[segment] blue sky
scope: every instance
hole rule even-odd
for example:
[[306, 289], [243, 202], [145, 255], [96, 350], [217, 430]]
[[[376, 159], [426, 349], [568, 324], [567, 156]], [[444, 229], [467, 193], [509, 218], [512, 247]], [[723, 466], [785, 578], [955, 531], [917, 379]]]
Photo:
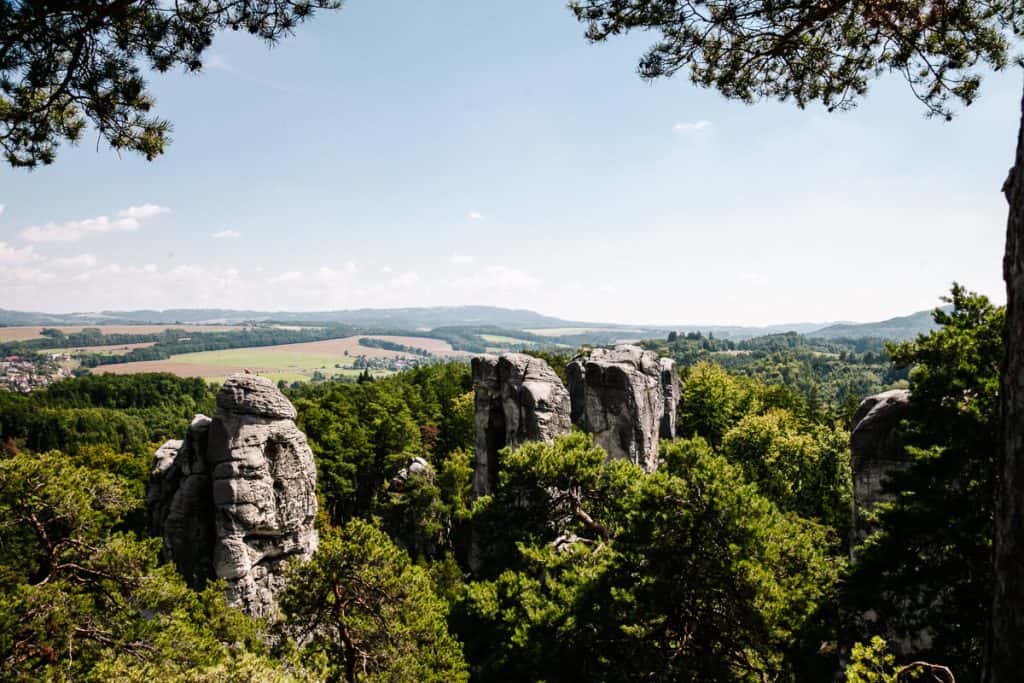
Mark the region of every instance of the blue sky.
[[750, 107], [698, 88], [681, 78], [648, 84], [637, 77], [634, 64], [652, 37], [637, 34], [597, 46], [588, 44], [570, 12], [558, 2], [423, 2], [351, 0], [341, 12], [319, 15], [274, 49], [244, 35], [224, 34], [214, 43], [203, 74], [152, 77], [159, 113], [174, 122], [173, 144], [157, 162], [116, 155], [88, 135], [79, 146], [62, 148], [55, 165], [29, 173], [0, 167], [0, 307], [48, 311], [188, 307], [318, 310], [343, 308], [475, 304], [524, 307], [565, 318], [635, 323], [738, 324], [880, 319], [934, 306], [953, 280], [1003, 301], [1000, 265], [1007, 208], [999, 190], [1011, 162], [1020, 112], [1021, 73], [988, 74], [979, 101], [951, 123], [930, 120], [899, 78], [877, 80], [859, 108], [841, 115], [766, 101]]

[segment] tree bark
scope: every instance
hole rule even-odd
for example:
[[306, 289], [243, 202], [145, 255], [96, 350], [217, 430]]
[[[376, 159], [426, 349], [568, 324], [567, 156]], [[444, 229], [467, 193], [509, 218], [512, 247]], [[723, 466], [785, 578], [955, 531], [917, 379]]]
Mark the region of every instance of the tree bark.
[[988, 683], [1008, 683], [1020, 681], [1024, 675], [1024, 98], [1022, 98], [1022, 118], [1018, 138], [1015, 160], [1003, 188], [1009, 207], [1003, 272], [1007, 290], [1006, 333], [1006, 352], [1001, 382], [1002, 451], [996, 461], [994, 531], [993, 535], [994, 577], [992, 616], [987, 648], [984, 680]]

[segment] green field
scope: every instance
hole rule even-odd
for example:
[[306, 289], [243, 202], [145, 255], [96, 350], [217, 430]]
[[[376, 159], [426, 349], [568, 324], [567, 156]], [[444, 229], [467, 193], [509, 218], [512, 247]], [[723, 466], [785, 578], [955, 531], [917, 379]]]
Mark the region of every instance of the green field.
[[535, 343], [528, 340], [520, 339], [508, 336], [485, 334], [479, 334], [480, 338], [486, 342], [493, 344], [515, 344], [532, 345]]

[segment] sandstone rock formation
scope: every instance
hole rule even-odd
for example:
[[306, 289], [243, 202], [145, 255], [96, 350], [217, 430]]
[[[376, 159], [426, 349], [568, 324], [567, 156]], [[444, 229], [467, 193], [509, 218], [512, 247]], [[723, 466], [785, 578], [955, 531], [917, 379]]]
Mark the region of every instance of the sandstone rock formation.
[[571, 428], [569, 394], [558, 376], [545, 361], [525, 354], [511, 353], [498, 358], [482, 356], [472, 359], [472, 372], [475, 390], [476, 452], [473, 486], [475, 496], [486, 495], [493, 491], [497, 481], [497, 453], [505, 446], [515, 446], [528, 441], [549, 441], [558, 435], [569, 432]]
[[891, 390], [864, 399], [854, 415], [851, 436], [851, 464], [853, 491], [854, 541], [862, 540], [869, 531], [862, 514], [881, 501], [890, 500], [891, 496], [883, 492], [883, 483], [892, 473], [909, 467], [909, 458], [899, 438], [897, 428], [901, 420], [910, 414], [910, 392], [906, 390]]
[[292, 557], [308, 558], [316, 549], [319, 540], [314, 525], [317, 506], [315, 491], [315, 465], [304, 434], [295, 426], [295, 409], [270, 381], [253, 375], [235, 375], [227, 380], [217, 395], [215, 417], [196, 416], [183, 442], [168, 441], [157, 452], [146, 498], [152, 534], [163, 536], [164, 554], [194, 586], [214, 577], [227, 580], [229, 601], [242, 607], [249, 615], [268, 615], [273, 613], [276, 594], [283, 588], [285, 563]]
[[595, 349], [588, 354], [573, 359], [566, 368], [570, 384], [569, 392], [573, 402], [571, 411], [586, 432], [593, 433], [596, 443], [608, 451], [609, 457], [626, 459], [652, 472], [657, 466], [659, 438], [662, 427], [662, 418], [671, 399], [678, 402], [678, 388], [670, 381], [663, 385], [663, 366], [655, 353], [632, 345], [620, 345], [613, 349]]
[[419, 456], [415, 456], [408, 465], [400, 469], [390, 481], [391, 488], [400, 491], [404, 490], [411, 478], [418, 477], [424, 477], [432, 481], [435, 477], [435, 473], [433, 468], [427, 460]]

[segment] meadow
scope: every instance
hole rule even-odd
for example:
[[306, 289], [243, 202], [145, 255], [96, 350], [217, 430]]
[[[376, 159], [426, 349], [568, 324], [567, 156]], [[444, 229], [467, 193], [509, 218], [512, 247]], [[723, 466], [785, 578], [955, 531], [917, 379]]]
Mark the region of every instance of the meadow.
[[[357, 357], [380, 359], [408, 357], [407, 353], [362, 346], [358, 343], [359, 335], [338, 339], [274, 346], [228, 349], [175, 355], [165, 360], [144, 361], [100, 366], [95, 369], [95, 373], [126, 374], [149, 372], [167, 372], [183, 377], [201, 377], [214, 381], [220, 381], [232, 374], [250, 370], [275, 381], [309, 381], [317, 370], [329, 377], [335, 375], [355, 377], [363, 371], [352, 367]], [[469, 355], [452, 349], [451, 344], [439, 339], [414, 337], [373, 335], [373, 338], [428, 350], [433, 355], [456, 358]], [[389, 370], [371, 369], [371, 376], [381, 376], [391, 374]]]

